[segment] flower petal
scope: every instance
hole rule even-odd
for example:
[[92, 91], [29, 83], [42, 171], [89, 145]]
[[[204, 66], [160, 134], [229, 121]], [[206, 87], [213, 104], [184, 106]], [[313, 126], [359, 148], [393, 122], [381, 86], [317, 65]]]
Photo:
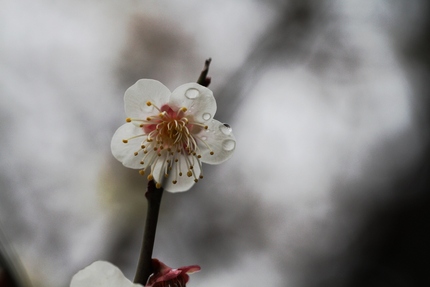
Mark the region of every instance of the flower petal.
[[157, 259], [153, 258], [151, 264], [152, 262], [152, 268], [154, 272], [150, 277], [146, 286], [144, 287], [151, 287], [157, 284], [157, 286], [186, 286], [181, 284], [178, 284], [178, 282], [186, 283], [189, 281], [189, 277], [187, 273], [191, 274], [191, 273], [199, 271], [201, 268], [197, 265], [186, 266], [175, 269], [170, 267], [166, 265], [162, 262]]
[[169, 103], [177, 108], [186, 107], [189, 113], [193, 115], [194, 121], [203, 123], [210, 121], [213, 117], [217, 109], [216, 102], [214, 97], [212, 91], [207, 88], [195, 83], [189, 83], [180, 86], [174, 90], [170, 98]]
[[[218, 164], [230, 158], [234, 151], [236, 146], [236, 142], [234, 137], [231, 131], [231, 128], [216, 120], [213, 120], [205, 124], [209, 125], [207, 130], [202, 130], [199, 134], [195, 135], [197, 139], [198, 146], [200, 150], [201, 157], [201, 161], [208, 164]], [[215, 154], [211, 155], [211, 150]]]
[[[111, 149], [112, 153], [116, 159], [120, 161], [125, 166], [131, 168], [138, 169], [142, 169], [147, 167], [147, 161], [143, 164], [140, 163], [144, 156], [141, 146], [147, 136], [138, 136], [145, 134], [141, 128], [137, 127], [131, 123], [126, 123], [118, 128], [113, 137], [111, 143]], [[123, 142], [124, 139], [128, 139], [127, 143]], [[134, 155], [135, 152], [139, 152], [137, 156]]]
[[178, 270], [180, 270], [188, 274], [191, 274], [197, 272], [201, 270], [201, 267], [197, 265], [192, 265], [190, 266], [186, 266], [178, 268]]
[[[138, 119], [146, 119], [147, 117], [158, 113], [154, 106], [154, 105], [160, 108], [167, 103], [170, 97], [171, 92], [168, 88], [158, 81], [150, 79], [140, 79], [126, 91], [124, 96], [125, 108], [125, 112], [128, 117]], [[149, 100], [153, 105], [149, 106], [146, 104]]]
[[[152, 173], [156, 182], [160, 182], [163, 186], [164, 189], [170, 192], [181, 192], [189, 190], [195, 183], [195, 179], [199, 179], [201, 173], [200, 164], [197, 159], [193, 156], [180, 156], [178, 162], [173, 164], [172, 170], [169, 171], [169, 175], [167, 179], [164, 178], [165, 168], [166, 170], [166, 165], [163, 166], [163, 163], [167, 156], [167, 152], [163, 153], [159, 160], [152, 167]], [[191, 177], [187, 175], [188, 169], [190, 163], [193, 165], [192, 173]], [[177, 180], [177, 184], [173, 184], [173, 180]], [[178, 175], [182, 171], [182, 176]]]
[[125, 277], [121, 271], [115, 266], [108, 262], [102, 261], [97, 261], [76, 273], [73, 277], [71, 282], [70, 287], [142, 287], [142, 285], [133, 283]]

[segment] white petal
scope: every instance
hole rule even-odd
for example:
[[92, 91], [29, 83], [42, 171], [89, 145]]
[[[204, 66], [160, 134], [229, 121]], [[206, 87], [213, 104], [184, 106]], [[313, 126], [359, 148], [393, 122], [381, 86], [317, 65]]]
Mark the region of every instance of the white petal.
[[[149, 116], [156, 114], [159, 112], [152, 106], [155, 105], [160, 108], [165, 104], [167, 104], [171, 94], [171, 92], [168, 88], [158, 81], [150, 79], [140, 79], [125, 92], [124, 100], [125, 104], [125, 110], [127, 117], [139, 119], [145, 119]], [[146, 104], [149, 100], [153, 105], [149, 106]]]
[[210, 121], [213, 117], [217, 109], [216, 102], [214, 97], [212, 91], [207, 88], [195, 83], [189, 83], [180, 86], [174, 90], [170, 98], [170, 104], [178, 108], [186, 107], [188, 111], [186, 112], [193, 115], [194, 121], [203, 123]]
[[70, 287], [142, 287], [142, 285], [133, 283], [125, 277], [121, 271], [115, 266], [108, 262], [101, 261], [97, 261], [83, 269], [73, 276]]
[[[200, 166], [198, 161], [195, 157], [191, 156], [185, 157], [186, 156], [181, 156], [178, 162], [173, 164], [172, 170], [169, 171], [169, 177], [164, 179], [165, 168], [166, 166], [163, 167], [163, 162], [167, 153], [162, 155], [160, 160], [152, 167], [152, 171], [155, 181], [158, 182], [162, 181], [163, 188], [168, 191], [173, 193], [177, 192], [181, 192], [189, 190], [195, 183], [195, 179], [199, 179], [201, 172]], [[193, 164], [193, 173], [190, 177], [187, 175], [189, 163]], [[177, 184], [173, 184], [173, 180], [177, 180]], [[179, 172], [182, 172], [182, 176], [179, 176]]]
[[[117, 129], [112, 139], [111, 144], [111, 149], [112, 153], [116, 159], [123, 163], [123, 165], [130, 168], [139, 169], [146, 168], [147, 162], [143, 165], [140, 163], [144, 156], [141, 146], [146, 138], [146, 136], [137, 137], [133, 139], [130, 138], [144, 133], [142, 129], [136, 126], [131, 123], [126, 123]], [[122, 142], [125, 139], [129, 139], [127, 143]], [[139, 152], [137, 156], [134, 155], [135, 152]]]
[[[212, 120], [211, 122], [207, 123], [208, 127], [208, 130], [203, 130], [198, 134], [196, 135], [197, 141], [200, 151], [201, 156], [202, 156], [200, 160], [205, 163], [212, 164], [218, 164], [223, 162], [231, 157], [236, 147], [236, 142], [234, 137], [229, 127], [216, 120]], [[212, 150], [214, 153], [212, 156], [210, 153]]]

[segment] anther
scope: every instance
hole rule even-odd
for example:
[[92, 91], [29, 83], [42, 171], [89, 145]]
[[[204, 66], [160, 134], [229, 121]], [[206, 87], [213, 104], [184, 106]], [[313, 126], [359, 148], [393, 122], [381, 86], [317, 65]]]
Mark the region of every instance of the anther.
[[195, 181], [197, 184], [198, 180], [199, 179], [194, 179], [194, 183]]
[[153, 180], [154, 176], [153, 178], [152, 172], [151, 174], [149, 174], [147, 178], [149, 182], [150, 181]]
[[123, 140], [122, 139], [123, 143], [128, 143], [128, 140], [124, 139]]
[[210, 155], [214, 155], [214, 152], [212, 151], [211, 150]]
[[177, 183], [177, 180], [173, 180], [172, 183], [175, 184]]
[[156, 188], [159, 189], [162, 187], [160, 183], [156, 183]]
[[126, 118], [126, 122], [131, 122], [131, 118]]
[[192, 172], [190, 171], [188, 171], [187, 174], [188, 177], [191, 177], [192, 176]]
[[147, 101], [146, 104], [147, 106], [151, 106], [153, 104], [149, 101]]
[[137, 156], [138, 154], [138, 152], [134, 152], [134, 156]]
[[200, 175], [199, 178], [202, 179], [203, 179], [203, 175]]
[[143, 165], [144, 163], [144, 161], [140, 161], [140, 164]]
[[141, 169], [143, 170], [139, 170], [139, 174], [143, 176], [145, 173], [145, 169]]

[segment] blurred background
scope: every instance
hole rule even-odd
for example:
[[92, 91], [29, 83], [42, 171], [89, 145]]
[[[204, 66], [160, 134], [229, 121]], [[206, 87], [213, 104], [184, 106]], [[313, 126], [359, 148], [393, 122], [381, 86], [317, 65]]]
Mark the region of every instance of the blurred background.
[[129, 279], [133, 278], [141, 242], [146, 209], [144, 194], [147, 182], [136, 171], [125, 168], [110, 155], [110, 140], [115, 130], [124, 123], [123, 96], [125, 90], [140, 78], [156, 78], [172, 90], [184, 83], [196, 81], [207, 57], [213, 59], [209, 73], [218, 108], [215, 118], [232, 126], [238, 143], [233, 158], [219, 166], [204, 166], [205, 178], [186, 193], [164, 194], [153, 256], [174, 267], [199, 263], [203, 270], [192, 276], [189, 286], [286, 286], [291, 287], [342, 286], [425, 286], [429, 284], [430, 166], [429, 128], [430, 4], [427, 0], [274, 0], [166, 1], [0, 0], [0, 286], [22, 286], [45, 287], [68, 286], [73, 274], [96, 260], [107, 260], [118, 266]]

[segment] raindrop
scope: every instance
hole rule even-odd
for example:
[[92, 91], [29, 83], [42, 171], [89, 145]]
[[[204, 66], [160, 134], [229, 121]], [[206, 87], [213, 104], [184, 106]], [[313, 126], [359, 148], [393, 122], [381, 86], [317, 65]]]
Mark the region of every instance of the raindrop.
[[220, 127], [219, 127], [221, 132], [226, 135], [228, 135], [232, 132], [232, 128], [227, 124], [223, 123], [225, 124], [220, 125]]
[[203, 120], [207, 120], [206, 121], [210, 119], [211, 118], [211, 114], [207, 113], [204, 113], [202, 116]]
[[199, 91], [197, 89], [191, 88], [189, 89], [185, 92], [185, 96], [189, 99], [194, 99], [198, 97], [199, 93]]
[[224, 150], [226, 151], [230, 151], [234, 150], [235, 146], [235, 141], [230, 139], [226, 140], [225, 140], [222, 145]]

